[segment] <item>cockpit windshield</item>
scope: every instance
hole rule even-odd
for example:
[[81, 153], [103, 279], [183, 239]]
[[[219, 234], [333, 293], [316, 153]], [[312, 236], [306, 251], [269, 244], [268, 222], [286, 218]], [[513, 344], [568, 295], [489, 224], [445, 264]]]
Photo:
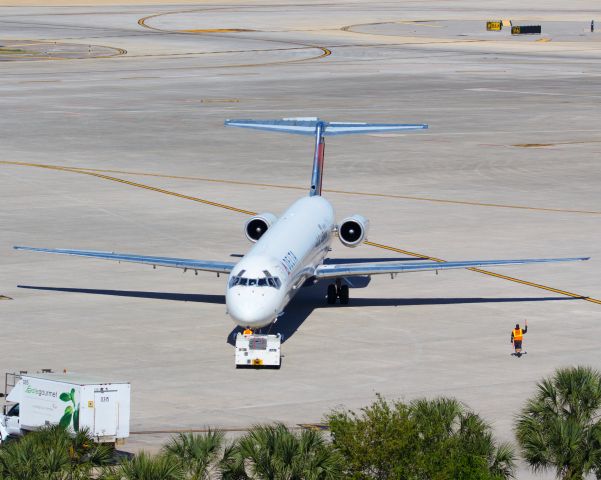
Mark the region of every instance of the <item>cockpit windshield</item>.
[[251, 278], [244, 276], [246, 270], [242, 270], [236, 275], [232, 276], [229, 283], [229, 287], [240, 286], [268, 287], [270, 287], [278, 289], [282, 286], [279, 277], [273, 277], [269, 271], [265, 270], [262, 272], [266, 275], [264, 277], [256, 278]]

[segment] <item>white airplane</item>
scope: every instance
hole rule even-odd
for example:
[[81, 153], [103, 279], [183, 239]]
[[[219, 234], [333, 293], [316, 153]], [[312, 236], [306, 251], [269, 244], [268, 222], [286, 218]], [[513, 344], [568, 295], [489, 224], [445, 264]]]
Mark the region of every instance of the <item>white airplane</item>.
[[353, 215], [336, 224], [333, 206], [321, 195], [324, 158], [324, 137], [332, 135], [402, 131], [426, 129], [425, 124], [380, 124], [327, 122], [314, 118], [292, 118], [279, 120], [227, 120], [224, 125], [315, 136], [315, 150], [311, 183], [309, 195], [296, 201], [278, 218], [271, 213], [263, 213], [250, 218], [244, 226], [246, 236], [255, 246], [237, 263], [126, 254], [96, 251], [39, 248], [15, 246], [15, 249], [95, 258], [178, 268], [187, 270], [229, 273], [226, 294], [226, 311], [239, 327], [256, 329], [269, 325], [280, 316], [300, 287], [323, 280], [330, 281], [327, 291], [327, 304], [334, 304], [338, 298], [341, 304], [349, 304], [348, 277], [423, 271], [428, 271], [475, 267], [588, 260], [588, 257], [536, 259], [523, 259], [437, 262], [420, 260], [412, 261], [376, 261], [361, 263], [347, 263], [325, 262], [333, 238], [336, 234], [346, 247], [356, 247], [367, 238], [369, 221], [361, 215]]

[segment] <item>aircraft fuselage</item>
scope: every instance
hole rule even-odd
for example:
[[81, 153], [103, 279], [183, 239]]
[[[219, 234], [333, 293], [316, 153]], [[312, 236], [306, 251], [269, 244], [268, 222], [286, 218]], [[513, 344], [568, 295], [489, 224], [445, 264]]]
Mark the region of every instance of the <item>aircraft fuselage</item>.
[[232, 270], [228, 280], [226, 295], [227, 311], [237, 325], [243, 327], [258, 328], [268, 325], [279, 316], [301, 286], [314, 275], [315, 269], [323, 260], [328, 253], [335, 227], [334, 212], [330, 203], [322, 196], [309, 196], [300, 199], [290, 206], [280, 218], [266, 232]]

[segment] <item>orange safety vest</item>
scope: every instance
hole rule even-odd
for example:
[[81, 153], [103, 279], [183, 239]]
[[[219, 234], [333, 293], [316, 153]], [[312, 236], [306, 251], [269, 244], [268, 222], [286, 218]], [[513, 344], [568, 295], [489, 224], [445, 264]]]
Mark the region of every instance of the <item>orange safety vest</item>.
[[523, 333], [522, 329], [514, 329], [513, 332], [513, 336], [515, 342], [515, 340], [519, 341], [522, 341], [523, 337]]
[[246, 335], [252, 335], [253, 333], [253, 331], [249, 329], [245, 329], [247, 330], [244, 330], [243, 334]]

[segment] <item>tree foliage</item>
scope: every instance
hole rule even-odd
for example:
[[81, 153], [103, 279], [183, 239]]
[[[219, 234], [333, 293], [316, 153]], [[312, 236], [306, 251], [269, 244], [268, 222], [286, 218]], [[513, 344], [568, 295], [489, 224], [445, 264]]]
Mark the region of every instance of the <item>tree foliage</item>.
[[101, 480], [201, 480], [219, 478], [226, 480], [332, 480], [340, 478], [342, 470], [342, 457], [323, 436], [320, 432], [306, 431], [296, 434], [281, 424], [255, 426], [243, 437], [232, 443], [225, 444], [223, 432], [211, 431], [201, 434], [181, 434], [174, 438], [165, 446], [160, 454], [153, 457], [142, 452], [132, 459], [126, 459], [116, 466], [106, 468], [101, 476]]
[[343, 477], [354, 480], [421, 479], [439, 480], [454, 478], [458, 479], [491, 480], [512, 478], [514, 471], [514, 454], [510, 444], [495, 444], [489, 424], [454, 399], [417, 400], [408, 404], [401, 402], [388, 402], [379, 396], [373, 404], [358, 411], [336, 411], [328, 416], [335, 448], [339, 450], [347, 462]]
[[342, 458], [324, 438], [320, 432], [305, 430], [298, 434], [292, 433], [283, 423], [274, 425], [255, 426], [243, 437], [239, 441], [237, 447], [233, 453], [241, 461], [247, 465], [246, 473], [249, 478], [259, 480], [327, 480], [339, 478], [342, 471]]
[[208, 432], [200, 434], [188, 433], [182, 433], [172, 439], [163, 449], [166, 455], [176, 462], [180, 462], [189, 480], [202, 480], [214, 478], [214, 473], [217, 467], [220, 454], [223, 448], [225, 438], [223, 432], [213, 430], [209, 430]]
[[143, 451], [132, 458], [128, 459], [123, 459], [119, 465], [106, 468], [100, 476], [100, 480], [182, 480], [186, 479], [182, 464], [174, 460], [170, 456], [163, 454], [153, 456]]
[[557, 370], [553, 376], [542, 380], [537, 386], [537, 393], [528, 400], [516, 422], [516, 434], [523, 456], [535, 471], [554, 470], [557, 477], [566, 480], [578, 480], [595, 471], [597, 478], [601, 478], [601, 423], [599, 417], [601, 413], [601, 372], [588, 367], [573, 367]]
[[9, 441], [0, 448], [0, 480], [68, 480], [89, 479], [94, 467], [105, 465], [110, 459], [112, 455], [112, 447], [95, 444], [88, 431], [83, 429], [71, 436], [65, 429], [58, 425], [44, 428], [34, 433], [25, 436], [18, 440]]

